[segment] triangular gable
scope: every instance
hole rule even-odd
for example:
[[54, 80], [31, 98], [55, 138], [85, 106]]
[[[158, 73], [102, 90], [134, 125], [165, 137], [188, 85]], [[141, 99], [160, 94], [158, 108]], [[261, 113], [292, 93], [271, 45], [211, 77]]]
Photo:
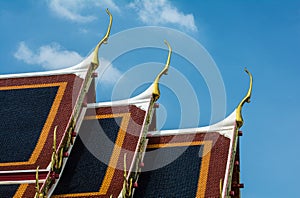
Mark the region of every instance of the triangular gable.
[[95, 104], [89, 104], [85, 119], [80, 131], [79, 139], [75, 143], [74, 147], [75, 151], [72, 152], [61, 179], [54, 192], [54, 197], [117, 197], [131, 197], [134, 184], [137, 180], [141, 169], [141, 164], [147, 144], [146, 136], [153, 114], [153, 108], [157, 99], [160, 97], [159, 86], [159, 80], [163, 74], [167, 73], [169, 65], [171, 53], [171, 46], [165, 41], [169, 48], [168, 58], [164, 69], [159, 73], [154, 82], [148, 89], [141, 94], [130, 99], [120, 101], [106, 102]]
[[76, 131], [80, 126], [86, 111], [86, 95], [92, 81], [94, 71], [99, 66], [98, 57], [98, 49], [108, 38], [112, 21], [112, 17], [108, 10], [106, 11], [110, 16], [110, 23], [106, 34], [90, 55], [79, 64], [69, 68], [55, 71], [5, 75], [0, 76], [0, 103], [1, 107], [0, 114], [1, 121], [0, 128], [1, 132], [0, 136], [2, 147], [0, 157], [0, 195], [7, 193], [15, 197], [23, 197], [46, 196], [52, 189], [59, 178], [67, 160], [67, 156], [71, 152], [73, 140], [76, 138]]
[[0, 183], [5, 185], [10, 184], [21, 184], [15, 193], [19, 196], [27, 196], [34, 195], [31, 190], [27, 190], [28, 184], [36, 182], [36, 168], [39, 167], [39, 179], [42, 185], [48, 178], [53, 177], [49, 174], [55, 170], [50, 166], [54, 165], [56, 169], [60, 169], [62, 165], [53, 164], [53, 145], [56, 140], [56, 151], [59, 158], [63, 157], [62, 154], [69, 151], [72, 133], [76, 124], [81, 125], [80, 114], [84, 113], [83, 99], [86, 93], [85, 91], [89, 85], [87, 82], [90, 77], [88, 75], [89, 65], [87, 65], [85, 71], [81, 73], [82, 77], [75, 74], [67, 74], [53, 75], [49, 74], [27, 77], [21, 77], [4, 79], [0, 79], [0, 88], [1, 102], [3, 106], [7, 106], [7, 108], [1, 108], [1, 118], [4, 119], [1, 123], [1, 131], [2, 157], [0, 157]]
[[[124, 157], [126, 154], [126, 164], [130, 166], [133, 165], [135, 157], [143, 131], [146, 126], [146, 111], [137, 107], [136, 105], [128, 105], [124, 106], [102, 107], [94, 108], [89, 108], [87, 112], [81, 128], [79, 132], [79, 136], [74, 145], [73, 151], [70, 156], [61, 178], [53, 194], [53, 197], [108, 197], [111, 195], [116, 198], [122, 191], [124, 179]], [[150, 106], [150, 101], [144, 105]]]
[[[39, 167], [39, 179], [42, 184], [50, 176], [53, 152], [54, 136], [54, 131], [56, 131], [56, 144], [57, 152], [68, 152], [68, 138], [74, 130], [75, 123], [75, 121], [83, 110], [82, 99], [84, 97], [87, 84], [85, 83], [86, 75], [82, 78], [74, 74], [63, 74], [57, 75], [41, 75], [37, 76], [0, 79], [0, 95], [3, 108], [0, 109], [2, 119], [0, 140], [2, 145], [0, 161], [0, 184], [21, 184], [15, 194], [24, 196], [27, 195], [26, 190], [29, 183], [35, 183], [36, 179], [36, 168]], [[84, 71], [87, 76], [88, 66]]]
[[[235, 133], [235, 119], [231, 125], [224, 126], [224, 122], [217, 125], [223, 127], [211, 126], [209, 127], [153, 132], [148, 133], [148, 140], [147, 151], [144, 158], [145, 167], [143, 169], [139, 180], [139, 184], [134, 193], [134, 197], [151, 197], [155, 196], [162, 197], [162, 196], [169, 197], [216, 197], [220, 196], [220, 183], [222, 186], [227, 177], [228, 162], [232, 152], [231, 147], [233, 143], [233, 137]], [[225, 121], [228, 122], [231, 117]]]
[[238, 130], [243, 126], [243, 120], [241, 112], [243, 104], [250, 101], [252, 89], [252, 74], [245, 69], [250, 77], [250, 85], [247, 93], [234, 112], [222, 121], [213, 125], [205, 127], [185, 129], [159, 131], [149, 132], [147, 150], [145, 154], [144, 161], [145, 165], [139, 178], [139, 183], [134, 192], [134, 197], [226, 197], [231, 196], [236, 197], [240, 197], [240, 188], [244, 187], [239, 182], [239, 135], [242, 133]]
[[69, 125], [72, 114], [83, 84], [83, 79], [80, 78], [73, 74], [65, 74], [67, 75], [44, 76], [27, 78], [5, 79], [0, 79], [0, 94], [2, 107], [0, 111], [2, 121], [0, 125], [1, 129], [0, 140], [2, 146], [1, 150], [0, 165], [0, 172], [11, 170], [35, 170], [38, 165], [42, 169], [47, 169], [51, 161], [53, 141], [53, 133], [55, 126], [59, 126], [57, 129], [57, 141], [60, 142]]

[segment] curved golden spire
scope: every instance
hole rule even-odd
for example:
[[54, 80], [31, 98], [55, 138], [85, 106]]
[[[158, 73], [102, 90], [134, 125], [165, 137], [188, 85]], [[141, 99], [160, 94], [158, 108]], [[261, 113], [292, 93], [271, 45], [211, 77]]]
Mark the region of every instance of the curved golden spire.
[[167, 61], [164, 68], [163, 69], [157, 76], [154, 82], [153, 93], [152, 92], [155, 101], [157, 101], [159, 98], [160, 97], [159, 82], [160, 79], [163, 74], [167, 75], [167, 73], [169, 68], [170, 60], [172, 52], [172, 49], [168, 42], [165, 39], [164, 42], [168, 47], [169, 51]]
[[250, 81], [249, 87], [248, 91], [246, 95], [243, 99], [239, 104], [237, 107], [236, 112], [236, 117], [237, 127], [240, 128], [243, 124], [242, 112], [242, 108], [245, 102], [250, 103], [250, 101], [252, 90], [253, 79], [252, 74], [246, 69], [248, 68], [244, 68], [245, 72], [249, 75]]
[[94, 50], [93, 53], [93, 55], [94, 53], [92, 63], [96, 66], [94, 67], [98, 67], [99, 65], [98, 53], [99, 49], [102, 44], [106, 44], [110, 34], [112, 23], [113, 18], [111, 13], [110, 13], [108, 9], [106, 9], [107, 14], [108, 14], [110, 19], [106, 34], [105, 35], [97, 45]]

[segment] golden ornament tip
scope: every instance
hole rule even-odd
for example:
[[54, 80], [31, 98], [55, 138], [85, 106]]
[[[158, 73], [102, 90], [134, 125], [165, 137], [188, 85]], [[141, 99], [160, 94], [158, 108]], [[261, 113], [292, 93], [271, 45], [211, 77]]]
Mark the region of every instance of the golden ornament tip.
[[164, 39], [164, 43], [168, 46], [168, 51], [169, 49], [167, 60], [165, 66], [161, 72], [159, 73], [155, 79], [154, 83], [153, 94], [152, 92], [155, 101], [157, 101], [159, 98], [160, 97], [159, 82], [160, 79], [163, 74], [166, 75], [167, 75], [167, 74], [169, 67], [172, 51], [172, 49], [169, 43], [165, 40]]
[[96, 46], [93, 52], [93, 58], [92, 62], [95, 66], [95, 70], [99, 65], [99, 60], [98, 55], [99, 49], [102, 44], [107, 44], [108, 39], [110, 34], [112, 23], [113, 18], [111, 13], [110, 13], [109, 9], [106, 9], [106, 12], [109, 16], [109, 23], [106, 34], [105, 35]]
[[246, 95], [242, 100], [237, 107], [236, 112], [236, 116], [237, 128], [241, 128], [243, 124], [244, 120], [243, 122], [242, 112], [242, 108], [245, 102], [250, 103], [250, 100], [252, 92], [253, 79], [252, 74], [248, 71], [246, 67], [245, 67], [244, 71], [249, 75], [250, 81], [248, 91]]

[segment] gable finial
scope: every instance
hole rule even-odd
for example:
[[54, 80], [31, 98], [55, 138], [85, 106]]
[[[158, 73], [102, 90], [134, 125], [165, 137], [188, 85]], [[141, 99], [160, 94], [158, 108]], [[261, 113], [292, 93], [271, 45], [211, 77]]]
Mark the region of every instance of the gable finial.
[[253, 79], [252, 74], [246, 69], [248, 68], [244, 68], [245, 72], [249, 75], [250, 80], [249, 87], [248, 91], [246, 95], [242, 100], [237, 107], [236, 116], [237, 127], [240, 128], [241, 128], [243, 124], [242, 109], [243, 106], [245, 102], [250, 103], [250, 101], [252, 90]]
[[165, 66], [162, 71], [158, 74], [154, 82], [153, 94], [152, 92], [155, 101], [157, 101], [159, 98], [160, 97], [159, 82], [160, 79], [163, 74], [167, 75], [167, 74], [169, 67], [172, 51], [172, 49], [168, 42], [165, 39], [164, 42], [168, 47], [169, 51], [167, 60]]
[[105, 35], [97, 45], [94, 50], [93, 55], [94, 53], [92, 63], [94, 64], [96, 68], [99, 66], [99, 62], [98, 53], [99, 49], [102, 44], [106, 44], [110, 34], [112, 23], [113, 18], [112, 15], [108, 9], [106, 9], [106, 13], [108, 14], [110, 19], [106, 34]]

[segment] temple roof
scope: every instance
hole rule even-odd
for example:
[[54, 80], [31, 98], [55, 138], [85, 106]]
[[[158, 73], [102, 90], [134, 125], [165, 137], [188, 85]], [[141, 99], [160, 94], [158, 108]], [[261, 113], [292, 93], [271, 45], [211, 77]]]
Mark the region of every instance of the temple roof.
[[[58, 166], [53, 160], [53, 153], [64, 151], [68, 151], [68, 136], [75, 124], [81, 125], [80, 115], [84, 113], [83, 99], [86, 94], [84, 90], [90, 85], [87, 78], [89, 66], [87, 64], [85, 68], [81, 68], [80, 74], [66, 70], [55, 73], [49, 72], [40, 73], [36, 75], [27, 74], [11, 75], [10, 78], [0, 76], [0, 102], [2, 107], [0, 111], [1, 118], [0, 131], [1, 129], [0, 139], [2, 147], [0, 169], [0, 183], [19, 185], [15, 193], [19, 195], [26, 193], [28, 184], [32, 183], [35, 184], [36, 178], [36, 168], [39, 167], [40, 181], [42, 183], [46, 181], [50, 176], [50, 172], [53, 171], [53, 166]], [[55, 141], [55, 149], [53, 147]], [[35, 192], [33, 190], [33, 197]]]
[[112, 17], [107, 9], [110, 20], [106, 34], [96, 46], [93, 52], [80, 63], [70, 68], [53, 71], [5, 75], [0, 76], [0, 143], [2, 147], [0, 155], [0, 197], [118, 197], [122, 198], [137, 197], [240, 197], [239, 186], [239, 153], [239, 129], [243, 126], [242, 109], [245, 102], [250, 102], [252, 87], [252, 75], [246, 70], [250, 77], [250, 85], [246, 95], [234, 111], [225, 119], [215, 124], [203, 127], [170, 130], [148, 131], [155, 128], [155, 105], [160, 96], [159, 81], [162, 76], [168, 72], [172, 50], [169, 44], [165, 41], [169, 51], [165, 66], [155, 79], [151, 86], [141, 94], [132, 98], [118, 101], [111, 101], [98, 103], [94, 102], [95, 96], [94, 73], [99, 64], [98, 55], [99, 46], [106, 43], [109, 36], [112, 23]]
[[192, 197], [216, 197], [220, 196], [220, 185], [224, 186], [222, 190], [226, 190], [226, 185], [228, 180], [231, 158], [233, 151], [233, 144], [236, 131], [235, 112], [228, 117], [217, 124], [205, 127], [185, 129], [156, 131], [148, 133], [148, 143], [144, 161], [145, 166], [142, 171], [139, 181], [139, 186], [135, 191], [134, 197], [152, 197], [156, 196], [177, 197], [181, 197], [185, 196]]
[[118, 101], [95, 103], [88, 104], [88, 108], [86, 112], [84, 120], [79, 132], [79, 136], [74, 145], [74, 149], [69, 158], [61, 179], [58, 183], [53, 193], [53, 197], [106, 197], [110, 196], [114, 197], [131, 196], [133, 181], [137, 179], [140, 168], [139, 164], [142, 160], [147, 143], [146, 137], [153, 113], [153, 109], [155, 102], [160, 96], [158, 83], [162, 75], [167, 71], [169, 64], [171, 50], [170, 49], [167, 63], [164, 69], [160, 72], [151, 86], [142, 93], [132, 98]]
[[252, 89], [252, 74], [245, 69], [250, 78], [250, 85], [247, 93], [235, 110], [225, 119], [215, 124], [204, 127], [156, 131], [148, 132], [147, 136], [148, 140], [147, 148], [143, 163], [145, 166], [141, 169], [141, 173], [138, 181], [139, 185], [134, 192], [134, 197], [229, 197], [240, 197], [240, 188], [244, 186], [240, 184], [239, 171], [239, 137], [242, 133], [238, 130], [243, 126], [242, 110], [243, 104], [250, 101]]
[[99, 64], [98, 57], [98, 50], [101, 45], [107, 41], [110, 31], [112, 21], [112, 17], [108, 10], [107, 11], [110, 17], [110, 21], [106, 35], [103, 38], [97, 45], [92, 53], [80, 63], [74, 66], [64, 69], [52, 71], [18, 74], [0, 75], [0, 111], [1, 122], [0, 127], [0, 142], [2, 146], [0, 157], [0, 193], [1, 197], [9, 195], [17, 197], [23, 197], [46, 196], [49, 190], [53, 189], [55, 182], [59, 178], [67, 160], [68, 153], [72, 151], [72, 145], [77, 136], [76, 132], [80, 127], [87, 108], [87, 92], [92, 81], [93, 75]]
[[[147, 113], [148, 109], [144, 110], [132, 104], [124, 105], [113, 105], [108, 107], [105, 105], [97, 104], [97, 108], [89, 107], [88, 109], [77, 139], [62, 176], [54, 192], [54, 197], [107, 197], [111, 196], [116, 197], [120, 195], [123, 188], [124, 176], [124, 157], [126, 154], [126, 162], [128, 169], [127, 171], [129, 175], [134, 167], [134, 160], [137, 156], [140, 143], [145, 127], [147, 127]], [[143, 106], [150, 105], [150, 101], [144, 102]]]

